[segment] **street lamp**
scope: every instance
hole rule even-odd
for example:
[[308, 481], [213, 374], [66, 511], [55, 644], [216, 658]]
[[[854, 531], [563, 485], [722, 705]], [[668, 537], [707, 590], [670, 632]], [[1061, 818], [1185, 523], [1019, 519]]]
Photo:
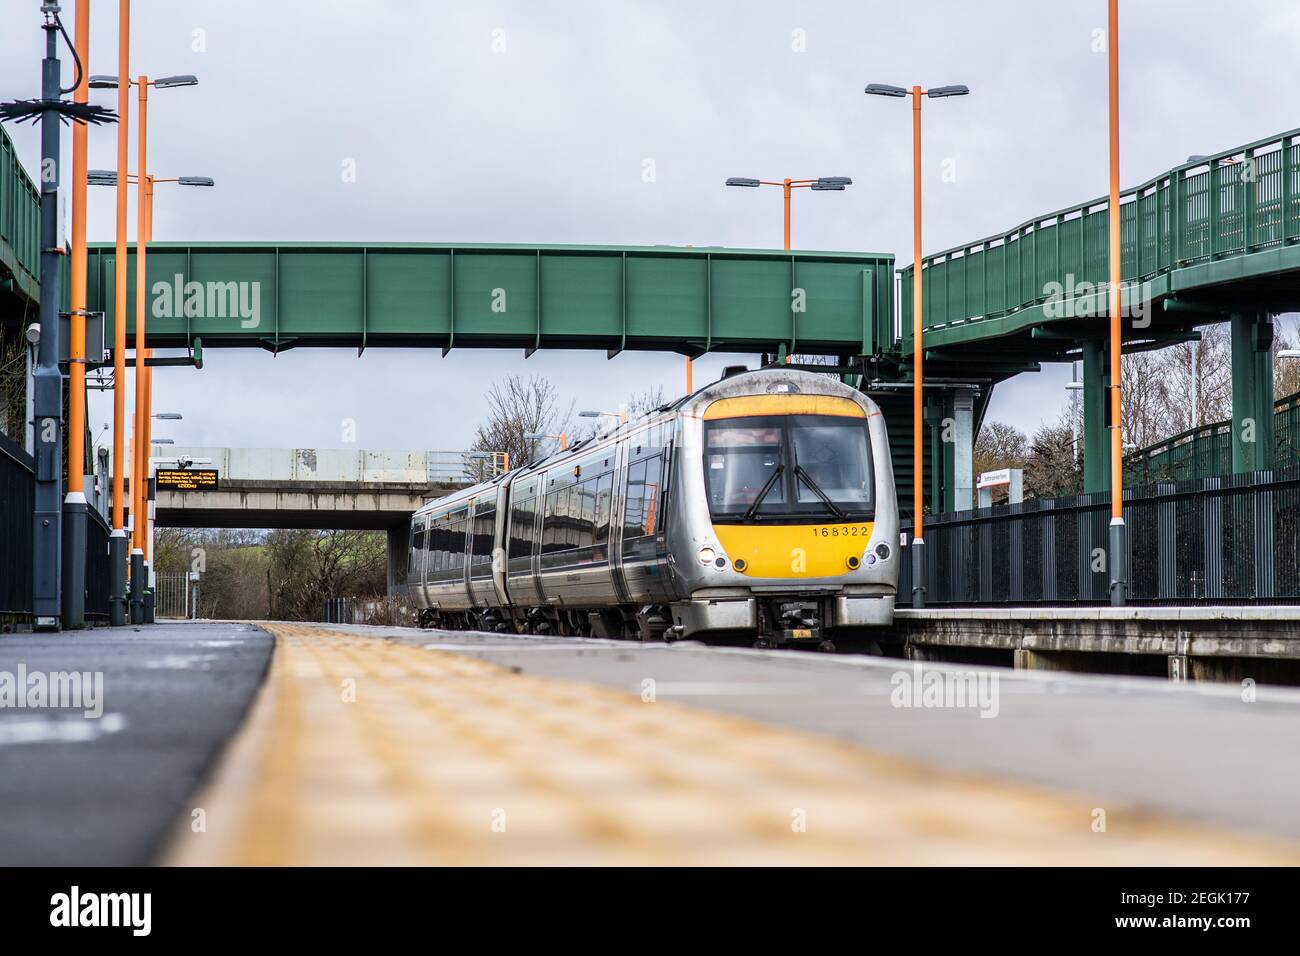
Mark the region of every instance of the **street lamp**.
[[914, 232], [913, 283], [913, 518], [912, 565], [913, 576], [912, 599], [914, 608], [923, 608], [925, 600], [925, 577], [923, 523], [924, 478], [923, 469], [923, 328], [922, 297], [921, 112], [922, 97], [939, 98], [967, 95], [970, 89], [963, 85], [950, 85], [924, 90], [918, 85], [910, 89], [886, 84], [872, 83], [865, 87], [865, 94], [897, 98], [911, 96], [913, 116], [913, 206]]
[[734, 187], [756, 188], [762, 186], [779, 186], [783, 188], [784, 206], [784, 250], [791, 250], [791, 190], [797, 188], [809, 188], [814, 191], [844, 191], [852, 182], [850, 177], [835, 176], [813, 179], [794, 179], [788, 178], [778, 181], [770, 181], [741, 177], [730, 177], [725, 182], [725, 186]]
[[[143, 434], [143, 441], [136, 443], [136, 459], [133, 463], [133, 473], [145, 473], [141, 450], [149, 447], [150, 421], [148, 410], [152, 399], [152, 369], [142, 365], [151, 355], [151, 350], [142, 349], [144, 323], [143, 312], [144, 265], [148, 243], [152, 241], [155, 186], [160, 183], [172, 183], [183, 186], [210, 187], [216, 185], [211, 177], [195, 176], [157, 177], [147, 173], [143, 174], [144, 189], [140, 189], [142, 174], [127, 172], [124, 183], [134, 183], [137, 187], [143, 214], [137, 237], [137, 309], [136, 342], [137, 395], [134, 425], [137, 434]], [[121, 308], [115, 315], [115, 351], [118, 343], [125, 349], [125, 324], [122, 318], [125, 312], [125, 287], [119, 290], [118, 302]], [[93, 185], [120, 186], [116, 170], [92, 170], [87, 173], [87, 182]], [[146, 565], [149, 560], [148, 542], [152, 539], [150, 531], [137, 538], [133, 538], [134, 550], [140, 550]], [[142, 514], [146, 503], [139, 495], [144, 493], [144, 489], [136, 488], [132, 492], [132, 515]], [[124, 375], [124, 356], [115, 352], [115, 381], [123, 381], [116, 375]], [[115, 469], [114, 482], [115, 501], [119, 500], [122, 490]], [[125, 261], [123, 257], [116, 264], [122, 282], [125, 276]], [[119, 239], [125, 241], [125, 223], [119, 223]], [[123, 393], [115, 387], [115, 414], [117, 410], [117, 396]], [[140, 399], [142, 382], [144, 398]]]
[[558, 440], [560, 443], [561, 450], [567, 449], [568, 437], [566, 433], [551, 433], [532, 432], [524, 434], [524, 438], [531, 441]]
[[578, 417], [589, 418], [610, 417], [617, 418], [621, 424], [625, 424], [628, 420], [628, 415], [627, 411], [607, 411], [585, 410], [578, 412]]
[[[117, 146], [117, 219], [114, 324], [114, 420], [113, 533], [110, 543], [112, 624], [125, 624], [125, 609], [120, 606], [125, 556], [123, 483], [125, 434], [125, 397], [121, 387], [125, 379], [126, 255], [129, 86], [133, 83], [139, 88], [138, 181], [136, 277], [135, 368], [136, 409], [135, 421], [137, 461], [132, 466], [133, 475], [148, 473], [148, 375], [146, 371], [146, 255], [150, 237], [152, 184], [147, 172], [147, 122], [148, 90], [151, 85], [163, 89], [197, 85], [197, 77], [186, 74], [151, 79], [142, 74], [134, 81], [129, 80], [129, 0], [119, 0], [118, 75], [91, 75], [87, 85], [95, 89], [116, 89], [118, 94], [119, 131]], [[135, 520], [131, 552], [131, 602], [133, 623], [140, 623], [145, 617], [143, 587], [145, 535], [143, 522]], [[132, 515], [144, 501], [143, 490], [132, 483]]]

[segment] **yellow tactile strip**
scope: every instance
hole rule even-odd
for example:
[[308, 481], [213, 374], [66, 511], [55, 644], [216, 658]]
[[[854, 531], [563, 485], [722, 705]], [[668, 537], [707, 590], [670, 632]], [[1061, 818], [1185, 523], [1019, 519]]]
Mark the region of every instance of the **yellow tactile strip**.
[[263, 624], [277, 639], [270, 673], [246, 724], [175, 836], [163, 862], [182, 864], [282, 865], [395, 864], [1295, 864], [1300, 854], [1282, 845], [1165, 820], [1119, 807], [1107, 807], [1106, 833], [1093, 832], [1094, 808], [1078, 799], [936, 771], [826, 738], [578, 682], [531, 676], [457, 653], [303, 625]]

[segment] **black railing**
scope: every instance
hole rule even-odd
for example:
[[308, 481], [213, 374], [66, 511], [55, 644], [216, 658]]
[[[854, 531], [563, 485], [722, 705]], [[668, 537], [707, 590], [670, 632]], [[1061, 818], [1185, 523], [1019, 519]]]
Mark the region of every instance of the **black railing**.
[[34, 494], [34, 460], [15, 442], [0, 433], [0, 621], [7, 625], [28, 621], [32, 611], [33, 588], [32, 575], [32, 549]]
[[85, 614], [87, 619], [108, 620], [110, 613], [110, 603], [109, 524], [97, 510], [90, 508], [88, 513], [86, 547], [86, 581]]
[[[1129, 602], [1151, 604], [1300, 603], [1300, 466], [1285, 469], [1146, 486], [1126, 492], [1124, 513], [1128, 534]], [[927, 566], [927, 606], [958, 605], [1105, 603], [1109, 601], [1107, 568], [1109, 493], [1019, 503], [926, 518], [925, 527]], [[910, 551], [903, 548], [898, 603], [907, 607], [911, 599]], [[903, 531], [910, 542], [910, 525], [904, 522]]]
[[[1177, 482], [1232, 473], [1232, 421], [1227, 420], [1208, 424], [1176, 434], [1160, 442], [1125, 456], [1125, 482], [1136, 485], [1160, 482]], [[1274, 404], [1274, 469], [1285, 468], [1300, 464], [1300, 392], [1277, 400]]]

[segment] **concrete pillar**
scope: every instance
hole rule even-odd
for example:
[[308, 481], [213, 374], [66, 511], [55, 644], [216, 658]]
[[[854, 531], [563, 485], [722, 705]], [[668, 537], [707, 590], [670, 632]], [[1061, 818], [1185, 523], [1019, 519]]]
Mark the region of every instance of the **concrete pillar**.
[[409, 523], [404, 522], [387, 529], [387, 571], [388, 595], [405, 594], [407, 583], [408, 560], [410, 544], [409, 533]]
[[1273, 336], [1272, 316], [1266, 313], [1233, 313], [1231, 317], [1232, 379], [1232, 439], [1233, 471], [1237, 473], [1273, 468], [1275, 453], [1272, 352]]
[[951, 445], [952, 467], [950, 484], [953, 500], [953, 510], [960, 511], [971, 510], [974, 506], [974, 488], [973, 457], [974, 393], [967, 388], [955, 392], [952, 402], [953, 433]]
[[1109, 384], [1105, 349], [1100, 342], [1091, 341], [1083, 343], [1083, 377], [1084, 387], [1083, 406], [1084, 432], [1083, 441], [1084, 493], [1104, 492], [1110, 488], [1110, 444], [1106, 421], [1106, 389]]

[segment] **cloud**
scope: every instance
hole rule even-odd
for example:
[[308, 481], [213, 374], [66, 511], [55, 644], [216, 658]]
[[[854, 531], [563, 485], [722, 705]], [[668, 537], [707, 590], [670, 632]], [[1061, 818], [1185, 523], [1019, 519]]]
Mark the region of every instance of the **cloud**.
[[[801, 194], [795, 199], [793, 241], [801, 248], [891, 251], [905, 259], [911, 247], [910, 120], [905, 104], [862, 96], [865, 82], [967, 83], [973, 96], [925, 105], [925, 249], [931, 252], [1009, 228], [1031, 216], [1100, 195], [1106, 188], [1105, 59], [1090, 48], [1105, 5], [945, 0], [919, 6], [766, 0], [742, 3], [655, 2], [301, 2], [135, 0], [132, 72], [197, 74], [200, 87], [156, 92], [151, 99], [150, 166], [159, 174], [211, 175], [218, 189], [159, 192], [154, 233], [159, 240], [397, 240], [780, 246], [780, 196], [721, 187], [726, 176], [850, 175], [856, 184], [845, 193]], [[465, 352], [302, 351], [280, 355], [211, 350], [204, 371], [158, 370], [155, 403], [187, 414], [173, 435], [179, 443], [329, 445], [342, 416], [356, 419], [364, 446], [455, 448], [467, 442], [490, 380], [510, 372], [538, 372], [555, 378], [581, 408], [661, 384], [672, 395], [684, 384], [680, 356], [588, 353]], [[1291, 128], [1300, 18], [1276, 2], [1185, 0], [1172, 18], [1165, 4], [1126, 4], [1121, 25], [1125, 184], [1141, 181], [1195, 153], [1212, 151]], [[1067, 373], [1045, 372], [999, 386], [990, 414], [1031, 430], [1065, 406]], [[31, 96], [39, 79], [39, 17], [9, 7], [0, 37], [0, 90]], [[92, 72], [116, 69], [116, 6], [100, 4], [93, 11]], [[112, 239], [114, 210], [111, 190], [91, 190], [90, 237]], [[91, 134], [91, 166], [116, 165], [112, 128]], [[13, 131], [29, 169], [38, 150], [37, 133], [25, 127]], [[725, 358], [701, 362], [697, 382], [720, 369]], [[656, 183], [640, 180], [645, 158], [656, 161]], [[356, 183], [342, 181], [341, 163], [355, 161]], [[108, 397], [98, 395], [91, 423], [103, 418]], [[954, 163], [956, 182], [942, 181], [943, 161]]]

